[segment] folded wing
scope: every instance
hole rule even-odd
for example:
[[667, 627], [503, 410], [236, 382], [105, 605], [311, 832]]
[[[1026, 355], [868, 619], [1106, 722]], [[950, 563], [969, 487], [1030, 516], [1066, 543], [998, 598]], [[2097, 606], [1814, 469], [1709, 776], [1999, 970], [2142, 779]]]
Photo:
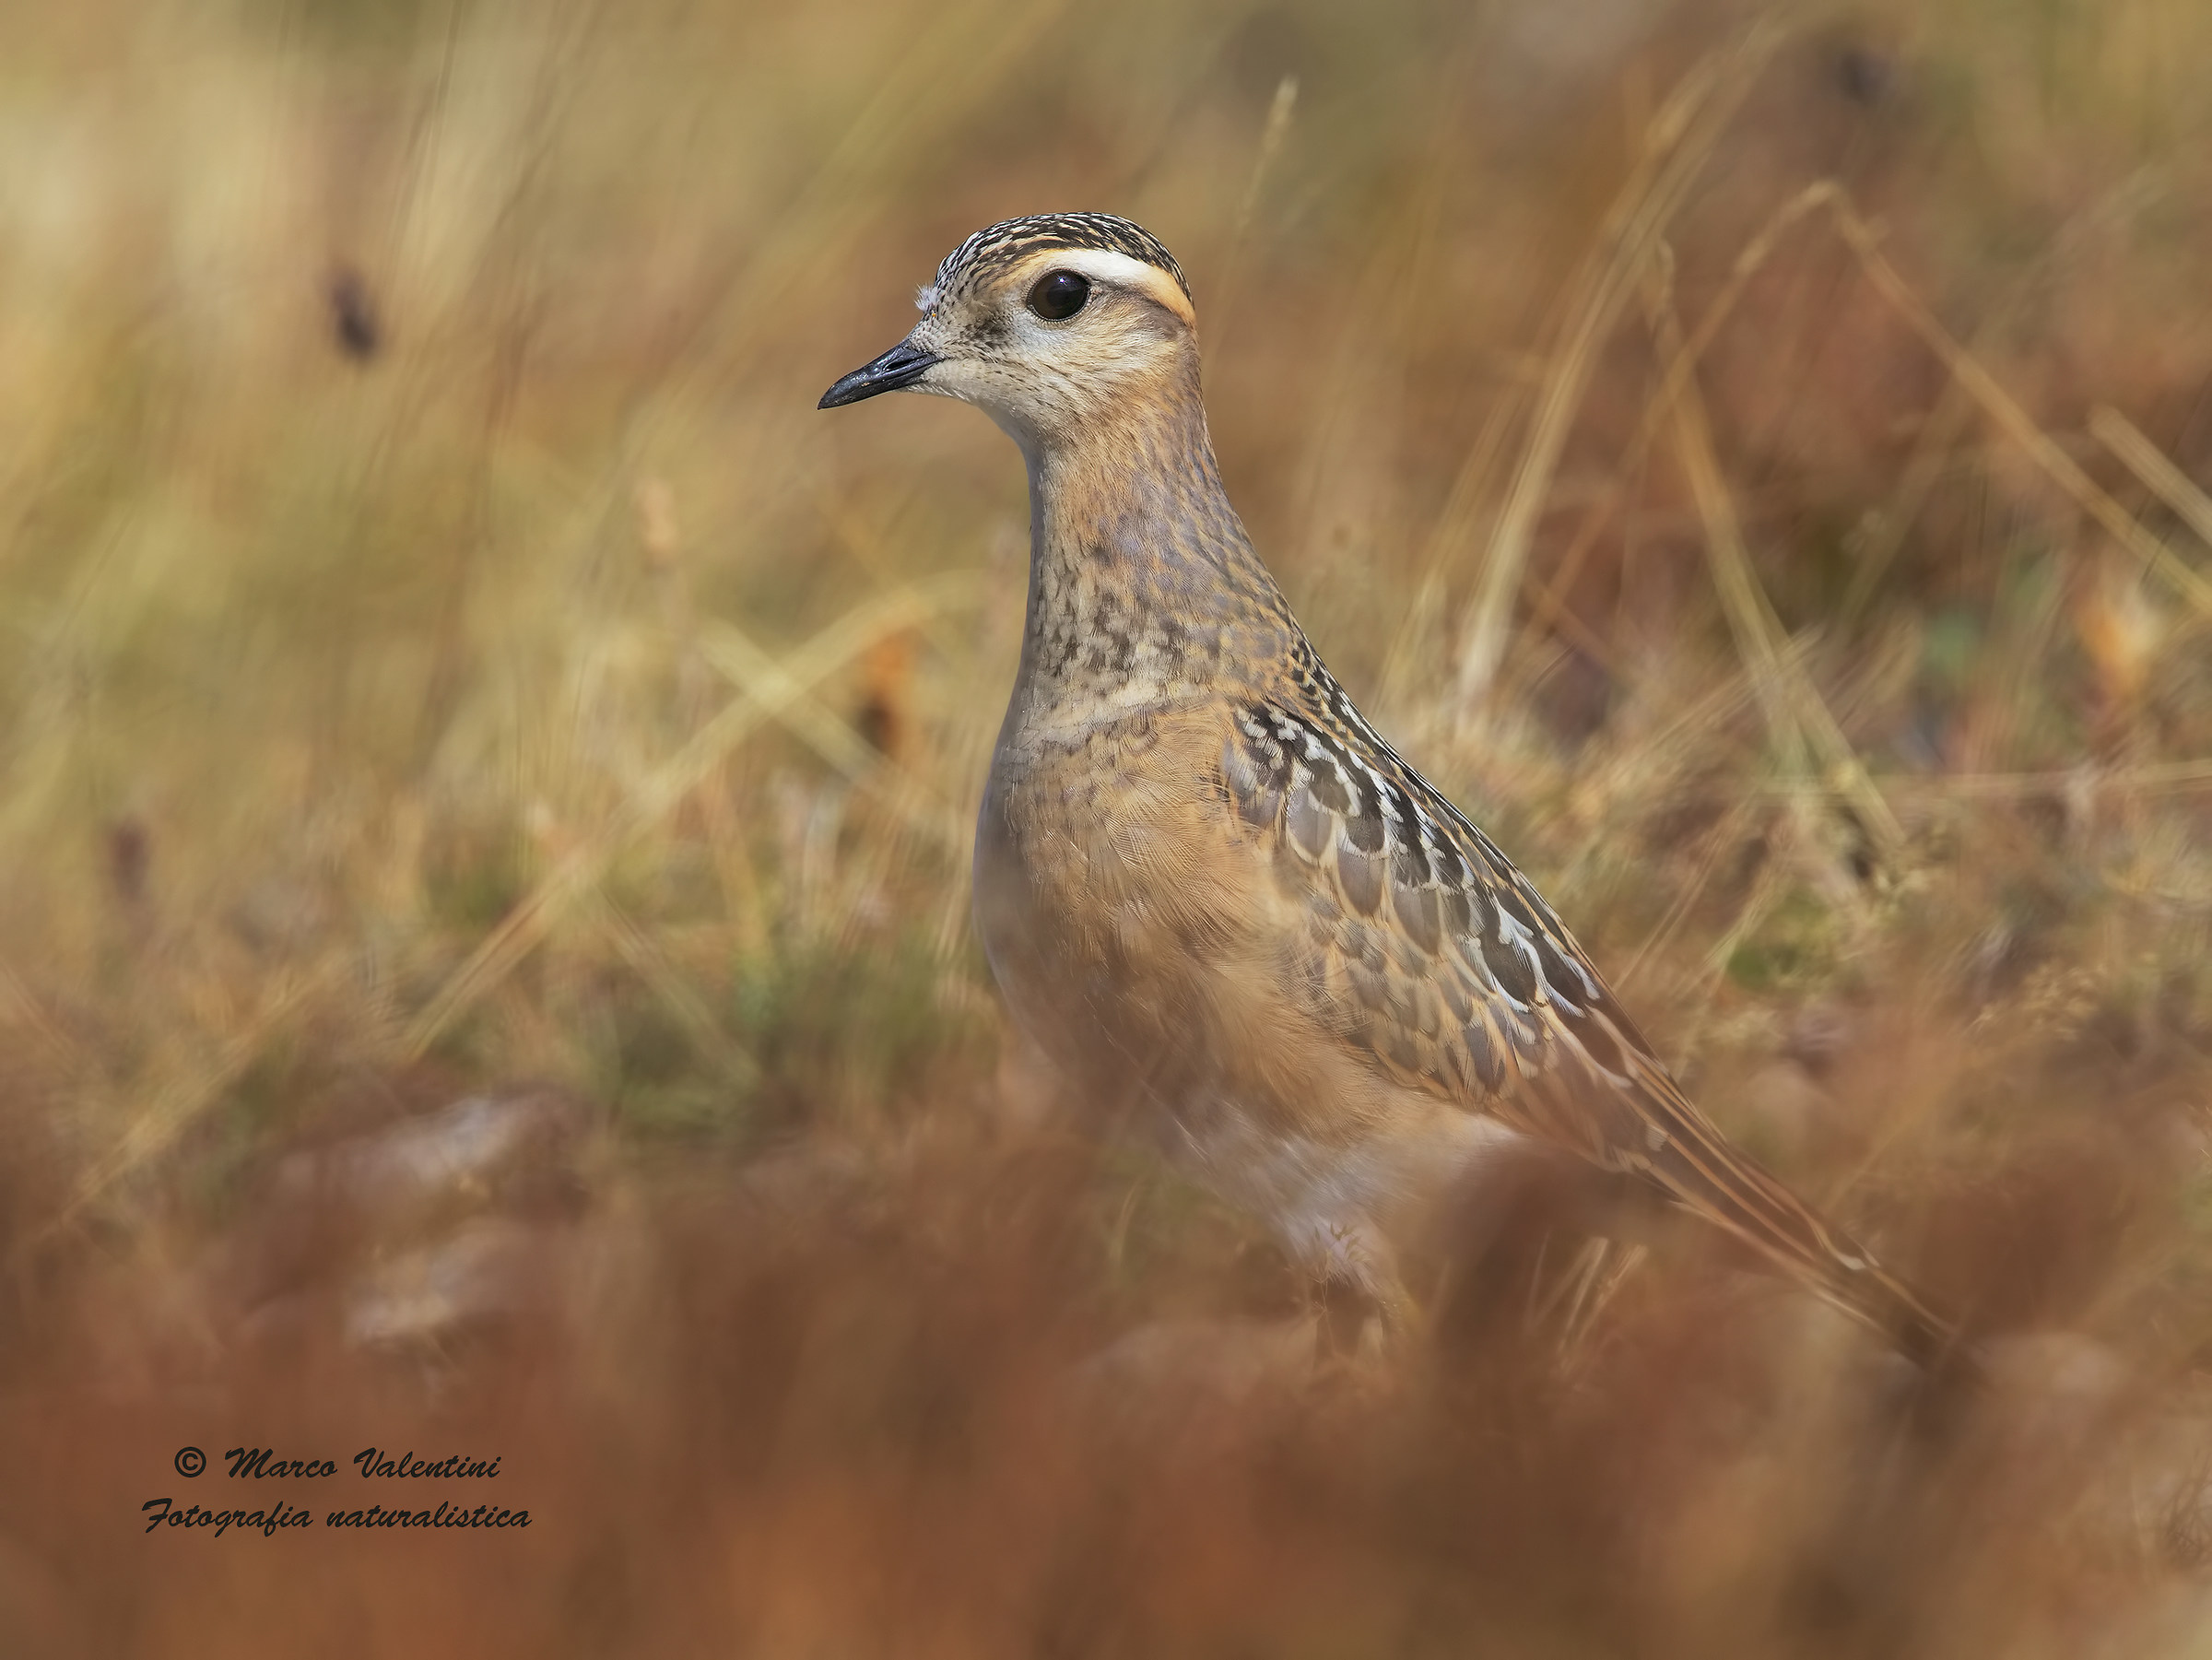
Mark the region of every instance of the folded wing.
[[1308, 927], [1283, 967], [1343, 1038], [1397, 1079], [1581, 1153], [1605, 1168], [1638, 1174], [1927, 1359], [1953, 1347], [1951, 1327], [1726, 1139], [1685, 1096], [1544, 899], [1488, 838], [1387, 747], [1316, 661], [1293, 677], [1308, 707], [1270, 700], [1240, 707], [1222, 755], [1222, 777], [1235, 809], [1272, 856], [1275, 878], [1302, 907]]

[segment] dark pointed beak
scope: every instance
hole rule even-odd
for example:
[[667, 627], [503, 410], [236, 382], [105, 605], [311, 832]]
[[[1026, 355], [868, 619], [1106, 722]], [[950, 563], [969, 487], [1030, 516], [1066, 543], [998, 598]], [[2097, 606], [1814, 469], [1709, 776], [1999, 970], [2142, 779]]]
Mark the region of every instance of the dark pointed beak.
[[941, 359], [903, 340], [874, 360], [838, 380], [822, 396], [817, 407], [827, 409], [854, 403], [878, 394], [912, 386], [920, 381], [927, 370]]

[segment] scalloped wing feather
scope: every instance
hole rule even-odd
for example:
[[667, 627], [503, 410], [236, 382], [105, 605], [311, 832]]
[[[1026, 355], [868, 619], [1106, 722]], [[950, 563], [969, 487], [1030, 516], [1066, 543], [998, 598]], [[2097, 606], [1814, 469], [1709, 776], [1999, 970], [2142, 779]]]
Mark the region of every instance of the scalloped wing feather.
[[1303, 908], [1307, 931], [1292, 970], [1320, 1016], [1399, 1082], [1485, 1113], [1615, 1170], [1640, 1175], [1850, 1309], [1917, 1348], [1941, 1352], [1953, 1341], [1947, 1325], [1741, 1152], [1687, 1099], [1551, 908], [1495, 845], [1376, 736], [1318, 663], [1308, 660], [1294, 679], [1327, 719], [1267, 700], [1241, 706], [1222, 754], [1222, 777], [1236, 811], [1271, 854], [1276, 884]]

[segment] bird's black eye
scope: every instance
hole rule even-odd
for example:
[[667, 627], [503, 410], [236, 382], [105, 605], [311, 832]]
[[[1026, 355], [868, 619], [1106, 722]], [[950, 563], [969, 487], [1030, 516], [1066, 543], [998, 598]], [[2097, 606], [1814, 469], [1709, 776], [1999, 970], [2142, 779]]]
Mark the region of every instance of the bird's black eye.
[[1027, 297], [1027, 305], [1033, 313], [1045, 321], [1061, 321], [1072, 316], [1083, 307], [1090, 294], [1090, 284], [1087, 278], [1074, 272], [1062, 270], [1047, 273], [1033, 285]]

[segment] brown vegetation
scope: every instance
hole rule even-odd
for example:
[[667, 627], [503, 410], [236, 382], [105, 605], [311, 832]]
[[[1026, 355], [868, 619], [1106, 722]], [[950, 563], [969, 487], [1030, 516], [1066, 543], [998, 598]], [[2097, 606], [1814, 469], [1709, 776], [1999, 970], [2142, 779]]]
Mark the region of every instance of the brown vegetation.
[[[2193, 1654], [2207, 1642], [2212, 1042], [2212, 433], [2206, 9], [2183, 0], [2030, 7], [1978, 0], [1784, 15], [1718, 6], [740, 6], [92, 2], [0, 22], [0, 1646], [16, 1654]], [[1216, 438], [1232, 493], [1338, 676], [1547, 889], [1712, 1115], [1947, 1300], [1989, 1346], [1988, 1391], [1931, 1392], [1821, 1312], [1674, 1232], [1580, 1256], [1477, 1341], [1347, 1358], [1265, 1240], [1141, 1152], [1081, 1138], [1012, 1054], [965, 920], [968, 827], [1018, 634], [1027, 503], [1006, 442], [971, 414], [913, 399], [817, 419], [820, 388], [904, 331], [907, 294], [968, 230], [1048, 206], [1129, 212], [1174, 248], [1197, 290]], [[331, 1530], [340, 1504], [480, 1502], [494, 1489], [526, 1530]], [[307, 1505], [312, 1529], [140, 1532], [155, 1499]], [[347, 1461], [363, 1447], [501, 1459], [496, 1480], [364, 1480]], [[232, 1480], [223, 1452], [334, 1458], [330, 1478]]]

